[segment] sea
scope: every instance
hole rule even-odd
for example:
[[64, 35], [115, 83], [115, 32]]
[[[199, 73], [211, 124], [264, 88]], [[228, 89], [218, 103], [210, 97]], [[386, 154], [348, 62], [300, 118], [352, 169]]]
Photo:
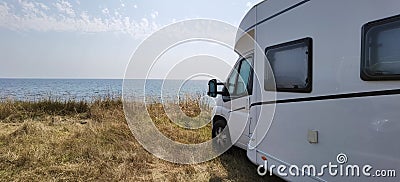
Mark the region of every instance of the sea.
[[201, 97], [206, 95], [208, 80], [184, 80], [140, 79], [132, 79], [128, 80], [116, 79], [16, 79], [2, 78], [0, 81], [0, 101], [5, 101], [9, 100], [16, 101], [37, 101], [46, 99], [59, 100], [63, 100], [92, 101], [96, 99], [108, 97], [115, 98], [123, 97], [122, 96], [140, 100], [146, 97], [161, 99], [165, 98], [174, 99], [184, 96], [190, 96]]

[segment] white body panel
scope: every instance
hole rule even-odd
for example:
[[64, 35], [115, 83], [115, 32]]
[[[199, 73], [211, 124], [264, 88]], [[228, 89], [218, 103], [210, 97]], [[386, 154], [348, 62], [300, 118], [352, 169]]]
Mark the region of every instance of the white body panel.
[[[329, 99], [281, 103], [276, 104], [275, 114], [269, 132], [264, 136], [266, 128], [255, 128], [256, 121], [249, 122], [247, 118], [242, 121], [227, 121], [231, 122], [246, 122], [246, 129], [242, 135], [248, 138], [241, 138], [237, 145], [248, 150], [248, 156], [251, 161], [257, 164], [264, 164], [260, 156], [266, 156], [271, 164], [295, 165], [312, 164], [318, 167], [329, 162], [336, 162], [336, 155], [343, 152], [348, 156], [349, 163], [361, 165], [368, 164], [377, 169], [395, 169], [400, 176], [400, 144], [398, 140], [400, 136], [400, 94]], [[360, 78], [361, 28], [366, 23], [400, 14], [400, 1], [396, 0], [377, 1], [373, 0], [359, 0], [353, 1], [337, 0], [333, 1], [323, 0], [304, 1], [301, 5], [291, 8], [302, 0], [269, 0], [261, 3], [252, 8], [242, 21], [240, 28], [244, 30], [255, 30], [255, 40], [262, 49], [275, 45], [307, 37], [312, 38], [313, 44], [312, 92], [308, 93], [277, 92], [276, 100], [304, 98], [396, 89], [400, 89], [400, 81], [365, 81]], [[270, 95], [269, 91], [265, 91], [263, 83], [265, 64], [264, 53], [255, 49], [254, 58], [254, 72], [260, 78], [260, 83], [254, 81], [253, 90], [253, 95], [249, 96], [251, 103], [272, 101], [263, 99]], [[327, 174], [320, 177], [314, 177], [298, 178], [289, 177], [285, 179], [301, 181], [307, 180], [348, 181], [398, 181], [399, 177], [376, 178], [363, 176], [359, 177], [333, 177]], [[251, 107], [243, 112], [250, 113], [249, 118], [260, 118], [259, 122], [263, 122], [271, 113], [260, 112], [266, 105], [260, 104]], [[226, 107], [227, 103], [219, 101], [216, 114], [228, 119], [230, 115], [231, 108]], [[318, 130], [318, 143], [314, 144], [309, 143], [307, 139], [308, 130]], [[248, 143], [251, 136], [260, 143], [253, 150], [245, 147]], [[230, 107], [235, 108], [245, 107], [244, 102], [239, 101]], [[230, 125], [231, 132], [239, 130]]]

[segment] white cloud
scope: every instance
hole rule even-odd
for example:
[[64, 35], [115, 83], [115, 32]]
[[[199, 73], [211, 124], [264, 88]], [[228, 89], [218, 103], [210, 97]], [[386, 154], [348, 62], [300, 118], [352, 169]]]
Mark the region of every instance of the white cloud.
[[35, 4], [41, 8], [41, 9], [45, 10], [49, 10], [50, 8], [44, 4], [42, 3], [36, 2]]
[[251, 8], [253, 7], [253, 3], [251, 2], [247, 2], [246, 5], [246, 7]]
[[114, 10], [114, 16], [117, 18], [121, 18], [123, 16], [116, 10]]
[[30, 11], [35, 9], [35, 4], [32, 2], [25, 1], [21, 0], [18, 1], [18, 2], [24, 12]]
[[[60, 0], [52, 5], [54, 9], [60, 13], [55, 13], [52, 11], [52, 7], [33, 1], [29, 1], [19, 0], [18, 5], [23, 10], [19, 13], [15, 13], [17, 12], [14, 6], [5, 2], [0, 3], [0, 27], [1, 27], [17, 31], [34, 31], [47, 32], [51, 31], [62, 32], [85, 32], [89, 33], [112, 32], [128, 34], [135, 38], [143, 38], [156, 30], [159, 26], [154, 20], [150, 21], [144, 17], [141, 20], [137, 21], [127, 16], [123, 16], [116, 11], [105, 18], [98, 17], [91, 15], [86, 11], [76, 11], [68, 1]], [[109, 11], [106, 7], [102, 12], [105, 13], [109, 13]], [[158, 16], [158, 12], [154, 11], [154, 17]]]
[[144, 27], [148, 27], [149, 23], [148, 19], [144, 18], [143, 17], [140, 24]]
[[82, 20], [86, 22], [90, 22], [90, 18], [87, 12], [85, 11], [81, 13], [80, 16]]
[[135, 9], [139, 7], [135, 4], [135, 5], [132, 6], [135, 8]]
[[0, 4], [0, 23], [1, 21], [2, 23], [4, 18], [3, 17], [7, 16], [8, 12], [9, 12], [10, 8], [7, 3], [3, 2]]
[[53, 2], [54, 7], [56, 7], [59, 12], [64, 13], [72, 17], [75, 17], [75, 12], [72, 7], [71, 3], [70, 3], [67, 1], [62, 0], [58, 0], [58, 2], [54, 3]]
[[103, 14], [108, 15], [109, 15], [109, 11], [108, 8], [104, 8], [102, 11]]
[[154, 20], [158, 15], [158, 11], [154, 11], [151, 13], [151, 16]]

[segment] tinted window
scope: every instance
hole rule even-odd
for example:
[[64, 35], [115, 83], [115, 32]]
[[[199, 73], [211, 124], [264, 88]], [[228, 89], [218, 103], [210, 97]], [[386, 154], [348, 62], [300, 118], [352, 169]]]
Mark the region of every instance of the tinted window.
[[253, 61], [252, 57], [247, 57], [249, 58], [243, 58], [239, 61], [237, 63], [232, 71], [229, 76], [225, 84], [225, 89], [227, 89], [229, 94], [230, 95], [223, 96], [223, 100], [226, 101], [248, 95], [251, 95], [252, 87], [252, 81], [253, 71], [252, 67]]
[[[275, 80], [276, 86], [276, 91], [301, 92], [311, 92], [312, 60], [311, 42], [311, 38], [304, 39], [293, 41], [269, 47], [266, 50], [266, 56], [267, 60], [266, 64], [269, 63], [272, 69]], [[267, 77], [267, 72], [266, 75], [265, 81], [271, 81], [271, 79]], [[268, 87], [264, 89], [269, 90]], [[269, 69], [265, 69], [266, 72]]]
[[362, 58], [361, 77], [365, 80], [375, 80], [396, 79], [400, 79], [400, 19], [398, 16], [372, 22], [364, 25], [363, 29]]
[[227, 88], [230, 96], [235, 95], [234, 91], [235, 91], [236, 86], [236, 82], [238, 75], [238, 68], [240, 64], [236, 64], [230, 75], [227, 80], [226, 84], [226, 88]]
[[236, 95], [249, 95], [250, 93], [251, 87], [250, 80], [251, 82], [252, 70], [252, 63], [251, 65], [252, 59], [250, 58], [246, 59], [242, 59], [241, 63], [238, 80], [237, 79], [237, 84]]

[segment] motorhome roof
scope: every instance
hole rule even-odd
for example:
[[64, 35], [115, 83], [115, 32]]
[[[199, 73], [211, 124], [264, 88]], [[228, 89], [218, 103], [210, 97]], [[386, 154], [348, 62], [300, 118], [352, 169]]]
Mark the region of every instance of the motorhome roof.
[[[261, 2], [260, 2], [252, 7], [246, 14], [242, 20], [239, 27], [242, 31], [247, 31], [253, 27], [257, 24], [263, 23], [265, 21], [273, 18], [283, 13], [300, 5], [310, 1], [311, 0], [266, 0]], [[262, 11], [257, 11], [257, 9], [262, 9]]]

